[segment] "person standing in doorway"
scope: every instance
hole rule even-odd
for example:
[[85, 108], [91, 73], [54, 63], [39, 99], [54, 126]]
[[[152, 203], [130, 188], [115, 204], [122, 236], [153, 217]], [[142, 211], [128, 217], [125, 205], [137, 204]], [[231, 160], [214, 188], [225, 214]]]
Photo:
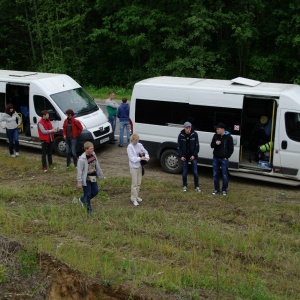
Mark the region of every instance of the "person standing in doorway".
[[73, 158], [74, 166], [77, 167], [77, 154], [76, 152], [77, 138], [81, 132], [82, 132], [83, 128], [80, 122], [74, 118], [74, 112], [72, 109], [68, 109], [66, 112], [67, 117], [64, 122], [63, 127], [63, 134], [66, 144], [67, 164], [67, 168], [69, 167], [71, 160], [71, 153]]
[[194, 130], [190, 122], [184, 122], [184, 129], [180, 133], [178, 137], [177, 149], [178, 155], [183, 164], [182, 181], [183, 179], [183, 192], [187, 192], [187, 180], [188, 164], [191, 163], [194, 179], [194, 186], [196, 192], [202, 192], [199, 186], [198, 169], [197, 163], [198, 153], [200, 149], [198, 135]]
[[[53, 129], [51, 121], [49, 119], [49, 114], [47, 110], [43, 110], [41, 113], [42, 117], [38, 123], [38, 130], [39, 138], [41, 142], [42, 146], [42, 163], [43, 171], [47, 173], [47, 165], [46, 156], [48, 159], [48, 163], [49, 167], [51, 167], [53, 162], [52, 159], [52, 152], [54, 137], [54, 133], [58, 131], [58, 129]], [[53, 169], [57, 169], [54, 166]]]
[[211, 148], [213, 148], [213, 170], [214, 190], [212, 194], [216, 195], [220, 193], [219, 173], [221, 167], [222, 173], [223, 182], [222, 191], [222, 195], [227, 197], [227, 190], [229, 182], [228, 169], [229, 164], [229, 160], [234, 150], [232, 137], [229, 132], [225, 131], [225, 125], [222, 123], [220, 123], [215, 126], [216, 132], [213, 137], [211, 143]]
[[131, 200], [134, 206], [138, 206], [140, 201], [141, 203], [143, 199], [139, 197], [140, 185], [141, 185], [142, 177], [142, 166], [141, 161], [149, 161], [150, 158], [148, 152], [139, 141], [139, 135], [137, 134], [132, 134], [130, 138], [130, 143], [127, 147], [127, 155], [128, 153], [130, 171], [132, 179], [131, 190]]
[[78, 160], [77, 173], [77, 187], [83, 190], [83, 195], [79, 199], [83, 207], [87, 208], [87, 213], [93, 215], [95, 214], [91, 206], [91, 199], [95, 197], [98, 193], [99, 189], [97, 181], [97, 178], [104, 178], [103, 173], [101, 169], [96, 155], [94, 151], [94, 145], [90, 142], [85, 142], [84, 147], [85, 152], [80, 156]]
[[[14, 106], [12, 104], [8, 104], [6, 107], [5, 113], [0, 117], [0, 122], [5, 122], [6, 133], [8, 140], [8, 144], [9, 152], [11, 157], [15, 157], [19, 156], [19, 148], [18, 129], [18, 125], [20, 125], [21, 121], [19, 114], [15, 112]], [[15, 154], [14, 151], [14, 147], [15, 149]]]
[[106, 101], [106, 106], [108, 115], [108, 119], [112, 127], [112, 132], [110, 138], [110, 144], [115, 144], [115, 143], [117, 140], [115, 138], [116, 118], [117, 110], [119, 106], [114, 99], [115, 95], [113, 91], [109, 92], [109, 97]]
[[129, 144], [130, 135], [130, 131], [129, 116], [130, 108], [128, 104], [127, 103], [127, 99], [125, 96], [123, 99], [122, 97], [122, 102], [120, 106], [118, 107], [117, 112], [117, 117], [119, 118], [120, 122], [120, 128], [119, 147], [123, 147], [123, 142], [124, 138], [123, 137], [124, 133], [124, 129], [126, 130], [127, 144]]

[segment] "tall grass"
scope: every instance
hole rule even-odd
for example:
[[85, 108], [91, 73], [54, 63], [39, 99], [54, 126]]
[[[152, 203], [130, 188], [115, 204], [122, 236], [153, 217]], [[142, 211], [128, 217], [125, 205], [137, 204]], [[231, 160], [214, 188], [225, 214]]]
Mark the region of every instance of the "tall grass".
[[132, 91], [131, 89], [127, 89], [120, 87], [104, 87], [98, 88], [94, 86], [86, 86], [85, 88], [90, 95], [94, 98], [103, 99], [107, 99], [110, 91], [112, 91], [115, 93], [116, 97], [117, 100], [121, 100], [124, 96], [125, 97], [129, 100], [131, 99]]
[[[136, 286], [146, 285], [161, 289], [166, 292], [181, 295], [182, 299], [200, 299], [200, 295], [204, 293], [211, 299], [293, 299], [299, 298], [300, 242], [299, 234], [300, 224], [300, 206], [298, 189], [288, 189], [285, 198], [281, 197], [275, 188], [266, 186], [255, 189], [251, 186], [239, 184], [232, 187], [228, 197], [215, 197], [206, 192], [200, 195], [192, 191], [182, 194], [175, 181], [148, 179], [142, 183], [144, 200], [138, 208], [131, 205], [129, 201], [130, 179], [127, 175], [111, 178], [99, 182], [101, 192], [92, 202], [97, 215], [93, 217], [86, 214], [80, 204], [71, 201], [80, 195], [80, 191], [74, 190], [76, 172], [57, 167], [60, 173], [50, 172], [43, 178], [41, 174], [33, 180], [29, 180], [35, 171], [30, 167], [36, 163], [33, 158], [14, 159], [13, 163], [6, 163], [6, 156], [0, 156], [0, 177], [5, 179], [1, 181], [0, 199], [0, 233], [37, 246], [38, 251], [48, 252], [88, 275], [102, 280], [104, 284], [117, 284], [125, 280], [132, 280]], [[203, 191], [209, 188], [202, 184]], [[17, 177], [21, 170], [23, 176]]]

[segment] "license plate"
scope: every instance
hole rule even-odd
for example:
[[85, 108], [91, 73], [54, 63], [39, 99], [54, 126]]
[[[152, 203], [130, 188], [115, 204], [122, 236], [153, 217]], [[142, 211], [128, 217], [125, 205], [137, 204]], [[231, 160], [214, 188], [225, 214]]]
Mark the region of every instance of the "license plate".
[[108, 141], [109, 141], [109, 137], [107, 137], [105, 138], [100, 140], [100, 144], [102, 144]]

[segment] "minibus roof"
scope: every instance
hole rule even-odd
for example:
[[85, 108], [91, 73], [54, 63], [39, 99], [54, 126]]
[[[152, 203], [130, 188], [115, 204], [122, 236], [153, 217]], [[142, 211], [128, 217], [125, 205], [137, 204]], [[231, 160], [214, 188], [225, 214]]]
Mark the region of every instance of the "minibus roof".
[[300, 93], [300, 87], [297, 85], [291, 84], [262, 82], [240, 77], [232, 80], [225, 80], [211, 79], [197, 78], [177, 77], [163, 76], [155, 77], [143, 80], [137, 83], [137, 85], [155, 86], [164, 87], [170, 87], [196, 89], [216, 89], [221, 90], [226, 93], [257, 94], [268, 94], [278, 96], [284, 91], [287, 92], [288, 90], [299, 89]]

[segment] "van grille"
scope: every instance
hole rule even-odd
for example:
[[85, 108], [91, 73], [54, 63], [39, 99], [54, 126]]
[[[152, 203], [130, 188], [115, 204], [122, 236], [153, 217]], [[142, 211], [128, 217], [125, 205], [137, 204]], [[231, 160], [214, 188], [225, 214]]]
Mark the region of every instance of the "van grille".
[[109, 126], [106, 127], [105, 128], [104, 126], [103, 131], [99, 130], [93, 132], [93, 134], [96, 136], [94, 137], [99, 137], [104, 135], [108, 133], [109, 131]]

